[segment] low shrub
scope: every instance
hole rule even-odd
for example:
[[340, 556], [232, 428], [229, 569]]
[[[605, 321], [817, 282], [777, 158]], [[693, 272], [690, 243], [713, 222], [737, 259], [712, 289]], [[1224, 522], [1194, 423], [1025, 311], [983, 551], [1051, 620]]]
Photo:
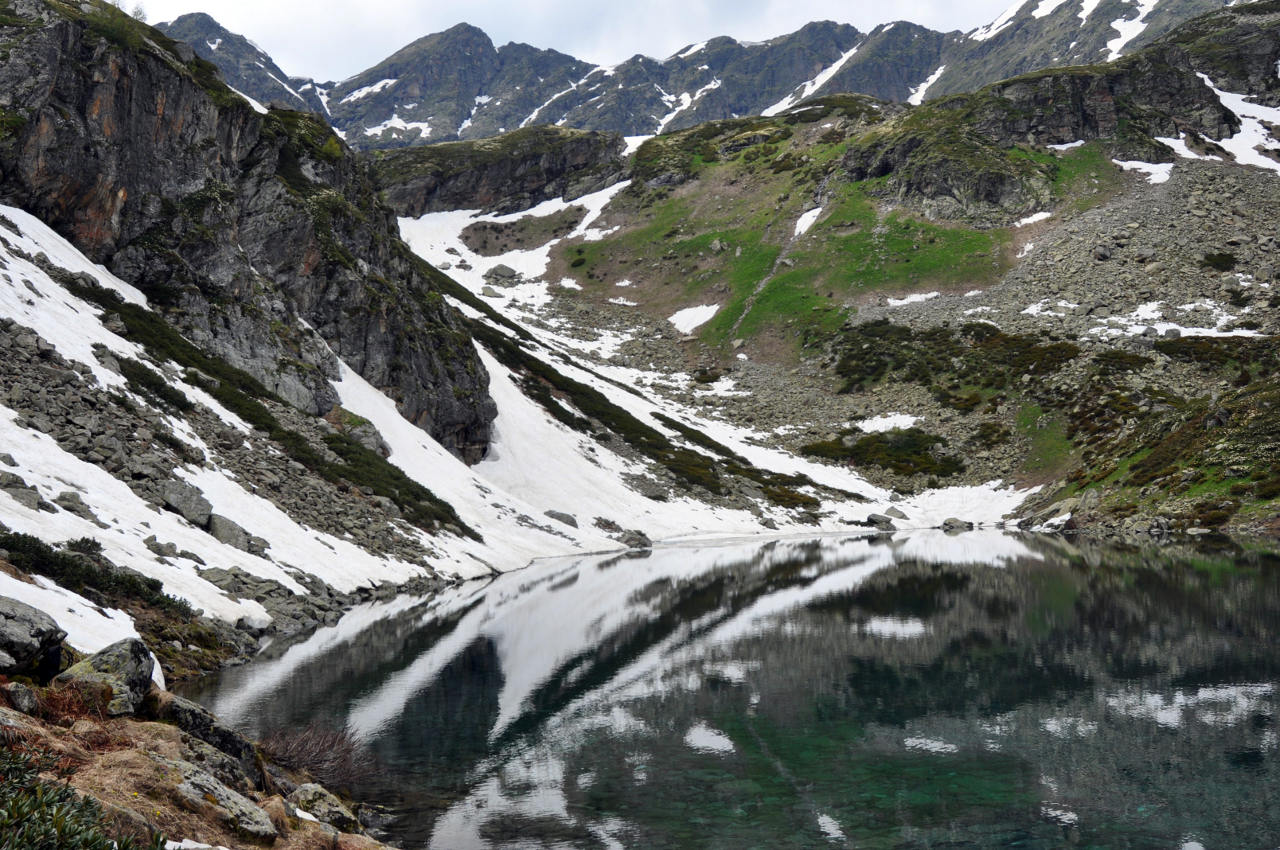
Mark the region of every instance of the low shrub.
[[260, 747], [265, 754], [278, 764], [292, 770], [306, 771], [318, 782], [327, 787], [347, 789], [366, 783], [380, 773], [380, 768], [367, 748], [345, 729], [340, 730], [317, 723], [313, 723], [301, 729], [284, 729], [273, 732], [261, 741]]

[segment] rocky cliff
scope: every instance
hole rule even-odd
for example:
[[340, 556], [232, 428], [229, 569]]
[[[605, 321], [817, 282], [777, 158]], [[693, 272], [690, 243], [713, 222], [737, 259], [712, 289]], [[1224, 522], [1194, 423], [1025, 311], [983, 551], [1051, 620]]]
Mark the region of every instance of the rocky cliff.
[[471, 208], [503, 213], [522, 210], [549, 199], [563, 197], [570, 200], [616, 183], [626, 171], [622, 138], [615, 134], [537, 126], [474, 142], [459, 142], [374, 153], [372, 163], [386, 201], [399, 215], [413, 217], [434, 211]]
[[485, 453], [495, 409], [486, 389], [488, 378], [458, 320], [437, 291], [437, 273], [412, 256], [399, 239], [393, 214], [378, 202], [371, 176], [324, 123], [310, 114], [276, 109], [262, 115], [224, 85], [213, 65], [106, 3], [73, 4], [20, 0], [1, 24], [10, 58], [0, 69], [0, 89], [5, 92], [3, 136], [0, 140], [0, 193], [70, 237], [83, 252], [138, 285], [189, 339], [251, 374], [278, 395], [308, 413], [323, 414], [337, 404], [329, 382], [338, 376], [338, 357], [396, 400], [402, 413], [460, 456], [476, 461]]

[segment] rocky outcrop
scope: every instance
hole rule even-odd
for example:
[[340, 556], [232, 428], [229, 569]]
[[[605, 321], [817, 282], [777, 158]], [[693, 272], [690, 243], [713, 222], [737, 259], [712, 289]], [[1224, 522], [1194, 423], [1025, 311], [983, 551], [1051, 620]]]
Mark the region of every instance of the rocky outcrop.
[[459, 142], [380, 153], [373, 158], [375, 171], [387, 201], [400, 216], [415, 217], [428, 212], [456, 209], [482, 209], [488, 212], [510, 213], [531, 207], [542, 201], [560, 197], [571, 199], [615, 184], [624, 175], [623, 140], [616, 134], [538, 126], [475, 142]]
[[323, 787], [314, 783], [307, 783], [300, 786], [288, 796], [289, 802], [342, 832], [356, 833], [362, 831], [361, 825], [353, 813], [335, 796]]
[[487, 376], [457, 318], [437, 291], [446, 284], [399, 241], [393, 213], [379, 203], [370, 175], [320, 119], [304, 113], [276, 110], [262, 116], [221, 82], [213, 65], [105, 3], [87, 4], [74, 13], [31, 0], [19, 0], [12, 11], [31, 25], [9, 28], [11, 61], [0, 67], [0, 90], [5, 92], [3, 132], [0, 136], [0, 196], [43, 219], [72, 240], [83, 252], [138, 286], [192, 342], [252, 374], [275, 394], [308, 413], [323, 414], [337, 403], [330, 382], [338, 376], [337, 356], [397, 400], [401, 412], [460, 456], [475, 462], [486, 450], [495, 409], [487, 391]]
[[132, 715], [142, 706], [144, 698], [151, 687], [155, 661], [146, 645], [136, 638], [128, 638], [110, 645], [59, 674], [55, 681], [64, 684], [107, 685], [112, 693], [106, 709], [108, 716]]
[[56, 667], [60, 656], [60, 645], [66, 635], [49, 615], [27, 604], [5, 597], [0, 597], [0, 673], [10, 675], [38, 670], [51, 666]]

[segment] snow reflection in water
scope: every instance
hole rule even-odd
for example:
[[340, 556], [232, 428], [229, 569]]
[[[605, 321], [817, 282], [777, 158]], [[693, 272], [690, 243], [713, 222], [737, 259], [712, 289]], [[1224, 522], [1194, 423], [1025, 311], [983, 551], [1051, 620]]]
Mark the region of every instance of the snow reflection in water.
[[1280, 584], [1274, 564], [1200, 555], [1194, 568], [1169, 557], [1071, 548], [1059, 541], [977, 532], [962, 535], [842, 536], [656, 548], [648, 553], [559, 559], [423, 601], [401, 600], [359, 611], [298, 645], [228, 674], [202, 697], [222, 716], [254, 733], [321, 720], [353, 730], [386, 766], [386, 777], [360, 793], [392, 803], [405, 814], [392, 832], [407, 847], [664, 847], [991, 846], [1056, 847], [1065, 841], [1137, 847], [1221, 846], [1271, 848], [1280, 828], [1276, 725]]

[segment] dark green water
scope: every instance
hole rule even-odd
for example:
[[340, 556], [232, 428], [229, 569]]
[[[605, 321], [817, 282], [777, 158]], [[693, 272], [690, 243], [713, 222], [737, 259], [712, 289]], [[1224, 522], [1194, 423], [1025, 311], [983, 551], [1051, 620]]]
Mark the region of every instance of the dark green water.
[[389, 838], [406, 847], [469, 848], [1048, 848], [1069, 847], [1252, 850], [1280, 849], [1280, 564], [1273, 556], [1237, 550], [1193, 553], [1077, 548], [1057, 540], [978, 532], [954, 537], [930, 532], [892, 538], [831, 537], [697, 548], [661, 547], [645, 555], [557, 560], [424, 602], [407, 600], [354, 615], [338, 627], [226, 674], [197, 697], [254, 735], [318, 720], [351, 729], [367, 743], [383, 774], [354, 793], [392, 805], [401, 815]]

